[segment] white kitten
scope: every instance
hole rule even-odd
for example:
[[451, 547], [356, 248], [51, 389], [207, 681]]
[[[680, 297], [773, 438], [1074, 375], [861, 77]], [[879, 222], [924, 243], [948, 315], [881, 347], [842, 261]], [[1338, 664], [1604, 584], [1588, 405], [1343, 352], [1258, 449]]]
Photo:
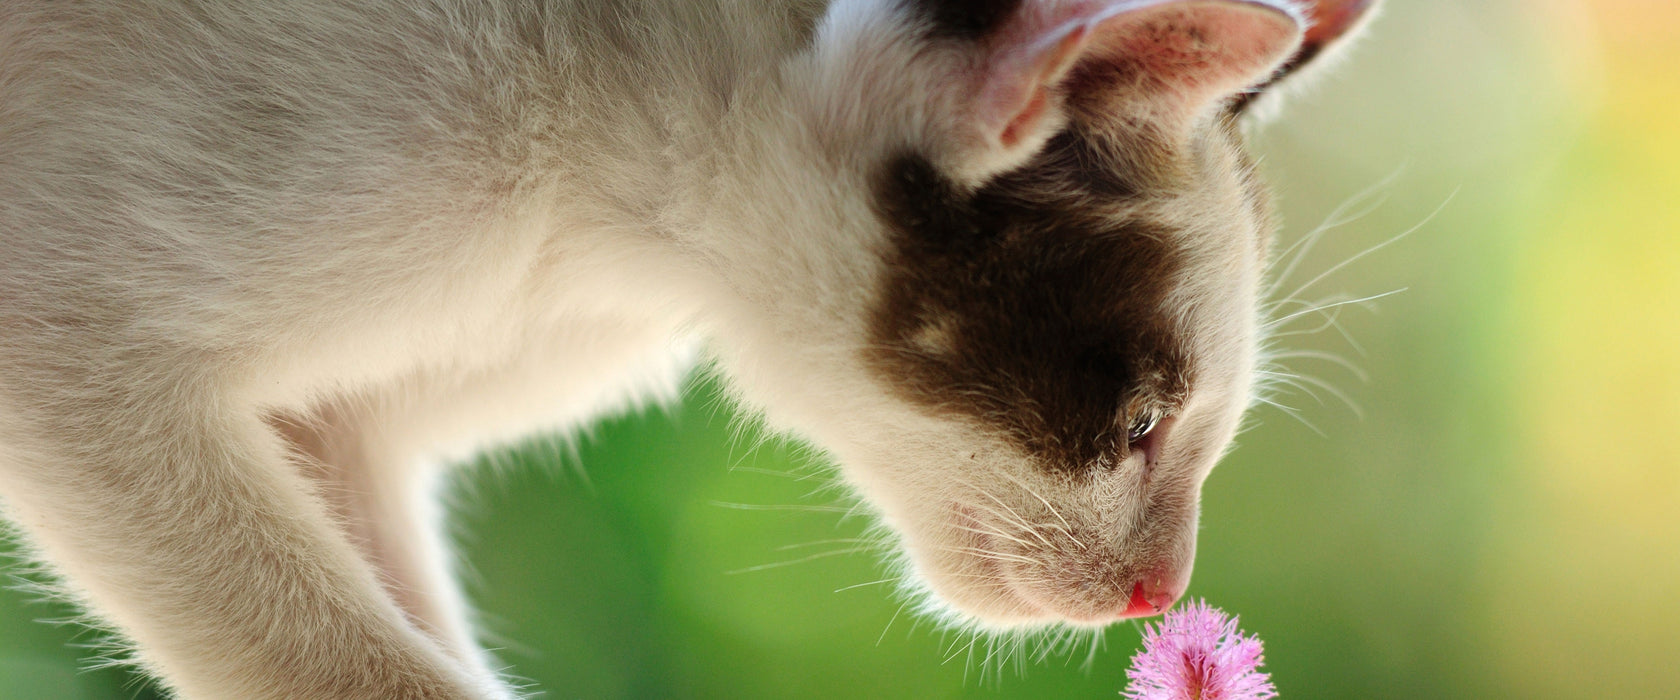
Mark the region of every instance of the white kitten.
[[1184, 592], [1192, 564], [1198, 491], [1249, 401], [1269, 209], [1235, 128], [1256, 86], [1291, 72], [1358, 25], [1370, 1], [1198, 0], [429, 0], [392, 3], [21, 0], [0, 4], [0, 496], [72, 593], [129, 637], [149, 670], [186, 698], [510, 698], [477, 646], [446, 564], [429, 491], [440, 459], [538, 430], [574, 427], [640, 393], [669, 394], [694, 337], [705, 336], [743, 401], [835, 454], [847, 476], [901, 536], [913, 568], [951, 612], [978, 625], [1097, 624], [1162, 610]]

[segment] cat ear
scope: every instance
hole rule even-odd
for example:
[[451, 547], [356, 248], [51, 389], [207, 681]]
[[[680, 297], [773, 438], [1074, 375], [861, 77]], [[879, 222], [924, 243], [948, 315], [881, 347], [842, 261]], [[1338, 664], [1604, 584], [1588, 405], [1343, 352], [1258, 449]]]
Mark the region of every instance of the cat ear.
[[1276, 98], [1267, 97], [1311, 81], [1309, 76], [1328, 64], [1334, 64], [1345, 48], [1351, 44], [1378, 13], [1381, 0], [1311, 0], [1303, 5], [1309, 24], [1300, 47], [1268, 83], [1251, 92], [1233, 106], [1236, 111], [1266, 114], [1275, 111]]
[[1308, 14], [1310, 26], [1305, 35], [1301, 49], [1286, 64], [1280, 75], [1288, 75], [1346, 43], [1349, 38], [1356, 36], [1375, 15], [1374, 9], [1379, 5], [1379, 0], [1315, 0], [1309, 3]]
[[1284, 0], [1109, 0], [1094, 2], [1038, 2], [1024, 0], [978, 39], [984, 57], [983, 82], [974, 105], [975, 123], [996, 148], [1007, 151], [1033, 146], [1055, 129], [1062, 113], [1079, 119], [1145, 118], [1162, 127], [1166, 134], [1187, 134], [1196, 120], [1238, 93], [1268, 80], [1300, 47], [1306, 21], [1295, 3]]

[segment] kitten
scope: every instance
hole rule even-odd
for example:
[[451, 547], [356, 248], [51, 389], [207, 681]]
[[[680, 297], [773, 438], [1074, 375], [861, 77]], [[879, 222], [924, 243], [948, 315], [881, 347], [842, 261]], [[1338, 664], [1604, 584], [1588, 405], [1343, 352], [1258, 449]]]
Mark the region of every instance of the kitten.
[[978, 626], [1095, 625], [1160, 611], [1182, 595], [1192, 566], [1199, 489], [1248, 404], [1257, 344], [1256, 297], [1269, 231], [1267, 197], [1241, 147], [1238, 125], [1260, 87], [1293, 73], [1360, 25], [1371, 1], [1199, 0], [444, 0], [393, 2], [128, 0], [0, 3], [0, 491], [8, 513], [73, 594], [132, 641], [142, 663], [182, 698], [510, 698], [477, 646], [449, 571], [430, 492], [442, 461], [538, 430], [574, 428], [638, 395], [670, 396], [695, 338], [703, 338], [744, 403], [828, 450], [901, 539], [910, 566], [946, 613]]

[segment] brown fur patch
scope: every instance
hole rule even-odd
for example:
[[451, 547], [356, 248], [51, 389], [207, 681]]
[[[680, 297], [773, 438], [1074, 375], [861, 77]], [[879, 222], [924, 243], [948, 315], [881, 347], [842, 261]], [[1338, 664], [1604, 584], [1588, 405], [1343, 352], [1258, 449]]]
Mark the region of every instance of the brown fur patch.
[[[1174, 407], [1189, 390], [1189, 360], [1161, 303], [1183, 266], [1170, 230], [1137, 214], [1139, 197], [1160, 187], [1147, 172], [1115, 158], [1120, 148], [1074, 129], [1056, 138], [1033, 164], [969, 193], [962, 190], [919, 155], [903, 155], [886, 163], [876, 186], [879, 214], [895, 232], [887, 259], [889, 274], [880, 291], [873, 319], [870, 366], [912, 402], [961, 415], [993, 429], [1056, 470], [1115, 464], [1125, 456], [1127, 424], [1144, 411]], [[941, 341], [937, 349], [926, 342], [932, 325]]]
[[1023, 0], [906, 0], [910, 7], [928, 17], [932, 22], [934, 35], [970, 40], [984, 38], [1000, 27], [1010, 16], [1014, 15], [1021, 5]]

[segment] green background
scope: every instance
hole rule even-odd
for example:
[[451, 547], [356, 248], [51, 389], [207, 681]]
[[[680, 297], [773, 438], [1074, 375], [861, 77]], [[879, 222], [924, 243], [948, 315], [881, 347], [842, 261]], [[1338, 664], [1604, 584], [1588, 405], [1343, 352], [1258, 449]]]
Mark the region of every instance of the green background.
[[[1235, 613], [1266, 642], [1267, 665], [1286, 698], [1680, 698], [1680, 283], [1680, 8], [1665, 0], [1393, 0], [1368, 41], [1255, 139], [1286, 218], [1279, 250], [1299, 240], [1345, 201], [1367, 214], [1328, 233], [1281, 287], [1286, 292], [1405, 230], [1417, 231], [1329, 275], [1301, 296], [1314, 301], [1405, 291], [1368, 306], [1344, 307], [1331, 328], [1312, 315], [1286, 326], [1290, 369], [1335, 387], [1277, 397], [1300, 416], [1265, 405], [1208, 485], [1193, 595]], [[900, 608], [874, 555], [843, 552], [869, 522], [837, 512], [824, 464], [796, 445], [733, 437], [737, 422], [711, 380], [697, 378], [683, 404], [612, 419], [574, 441], [546, 441], [463, 472], [454, 513], [474, 593], [503, 660], [554, 698], [1115, 698], [1139, 634], [1127, 624], [1110, 630], [1087, 668], [1084, 649], [992, 673], [963, 651], [968, 640], [945, 636]], [[0, 593], [0, 699], [153, 697], [145, 682], [97, 664], [96, 634], [62, 622], [74, 613], [23, 589]], [[748, 510], [719, 504], [814, 505], [816, 509]], [[1310, 356], [1319, 351], [1345, 357], [1358, 371]], [[738, 571], [833, 552], [795, 565]]]

